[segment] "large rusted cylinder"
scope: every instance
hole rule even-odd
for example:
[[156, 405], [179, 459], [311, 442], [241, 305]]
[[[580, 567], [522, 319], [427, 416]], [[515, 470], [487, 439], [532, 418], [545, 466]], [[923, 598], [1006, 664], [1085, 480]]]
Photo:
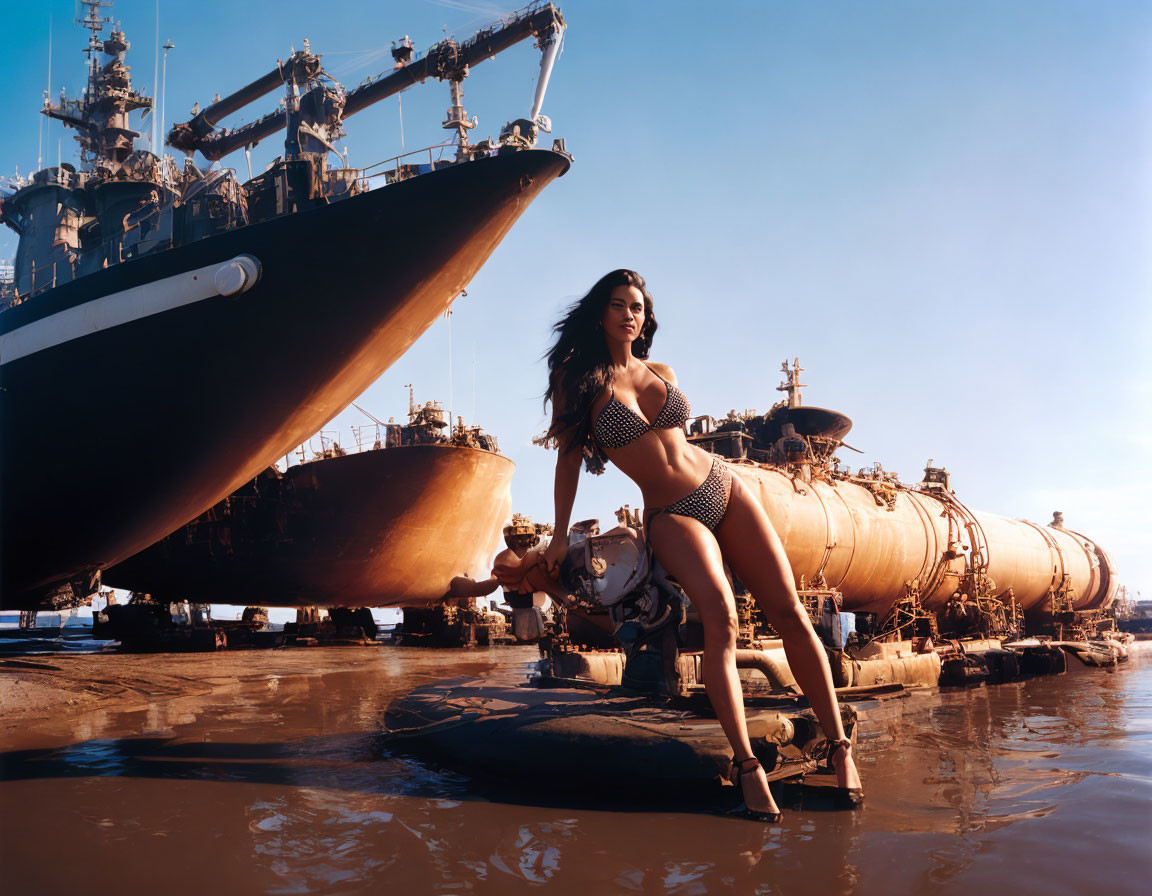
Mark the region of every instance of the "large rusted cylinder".
[[1093, 541], [1071, 531], [969, 510], [946, 490], [914, 490], [889, 480], [875, 481], [860, 477], [804, 480], [790, 476], [780, 468], [744, 462], [729, 465], [762, 503], [782, 540], [797, 581], [812, 582], [818, 575], [844, 595], [844, 610], [884, 614], [914, 582], [926, 609], [940, 610], [955, 593], [967, 570], [976, 568], [992, 579], [996, 596], [1012, 595], [1026, 612], [1046, 609], [1051, 594], [1068, 594], [1077, 611], [1109, 606], [1118, 587], [1111, 557]]

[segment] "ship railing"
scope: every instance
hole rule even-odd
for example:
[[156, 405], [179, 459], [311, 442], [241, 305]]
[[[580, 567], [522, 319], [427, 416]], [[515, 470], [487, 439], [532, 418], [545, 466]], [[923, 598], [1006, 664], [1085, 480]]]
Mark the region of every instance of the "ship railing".
[[[42, 169], [35, 174], [43, 176], [42, 184], [48, 186], [57, 186], [69, 189], [73, 187], [75, 178], [73, 173], [61, 166]], [[36, 175], [34, 175], [30, 182], [36, 183]]]
[[15, 284], [15, 277], [14, 264], [10, 261], [0, 263], [0, 308], [11, 307], [20, 303]]
[[0, 296], [5, 297], [5, 303], [8, 307], [15, 306], [55, 287], [58, 281], [58, 273], [57, 266], [61, 264], [69, 265], [70, 273], [74, 273], [74, 263], [56, 261], [37, 267], [33, 267], [31, 279], [32, 284], [31, 288], [23, 292], [18, 291], [13, 281], [10, 289], [5, 288], [7, 282], [4, 275], [0, 270]]
[[351, 439], [347, 439], [344, 432], [337, 430], [320, 430], [293, 451], [282, 458], [285, 467], [305, 463], [314, 460], [362, 453], [400, 445], [400, 423], [375, 423], [362, 426], [351, 426]]
[[[370, 165], [360, 170], [358, 179], [361, 190], [367, 191], [381, 185], [380, 181], [382, 177], [385, 185], [408, 179], [455, 163], [455, 159], [447, 160], [443, 158], [445, 149], [457, 150], [459, 144], [454, 141], [450, 141], [407, 152]], [[401, 162], [406, 159], [413, 159], [420, 156], [420, 162]], [[422, 161], [427, 157], [427, 162]]]
[[377, 422], [360, 426], [352, 425], [351, 430], [356, 453], [387, 447], [394, 447], [400, 445], [400, 431], [401, 425], [393, 422], [385, 423]]

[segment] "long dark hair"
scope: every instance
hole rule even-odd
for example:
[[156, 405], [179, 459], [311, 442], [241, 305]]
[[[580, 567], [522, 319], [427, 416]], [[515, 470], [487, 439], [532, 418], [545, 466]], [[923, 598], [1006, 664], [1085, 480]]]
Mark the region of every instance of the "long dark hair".
[[565, 411], [556, 415], [547, 435], [557, 441], [560, 452], [582, 450], [587, 469], [595, 474], [603, 472], [606, 456], [592, 437], [591, 409], [596, 397], [613, 382], [612, 363], [601, 322], [613, 290], [619, 286], [632, 286], [640, 291], [644, 299], [645, 319], [640, 333], [632, 345], [632, 354], [642, 360], [647, 359], [657, 327], [651, 296], [641, 275], [629, 269], [617, 269], [603, 276], [585, 296], [570, 306], [566, 314], [552, 329], [556, 339], [546, 354], [549, 371], [549, 383], [544, 398], [545, 408], [551, 402], [558, 403]]

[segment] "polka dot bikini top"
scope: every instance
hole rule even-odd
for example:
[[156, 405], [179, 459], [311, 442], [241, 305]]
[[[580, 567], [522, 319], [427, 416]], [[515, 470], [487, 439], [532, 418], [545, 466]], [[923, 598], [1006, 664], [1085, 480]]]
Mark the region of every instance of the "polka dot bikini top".
[[667, 389], [665, 403], [651, 425], [638, 413], [615, 398], [613, 389], [609, 401], [597, 416], [592, 428], [593, 436], [604, 450], [619, 449], [636, 441], [649, 432], [656, 429], [670, 429], [682, 427], [690, 416], [690, 404], [686, 397], [679, 389], [657, 374]]

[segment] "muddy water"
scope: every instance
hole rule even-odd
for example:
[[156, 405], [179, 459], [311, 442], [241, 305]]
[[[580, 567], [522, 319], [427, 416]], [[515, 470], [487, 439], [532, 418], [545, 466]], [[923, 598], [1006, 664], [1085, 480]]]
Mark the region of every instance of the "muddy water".
[[[181, 658], [188, 681], [228, 674], [228, 682], [208, 692], [114, 705], [3, 734], [0, 792], [0, 888], [5, 893], [398, 893], [505, 893], [536, 889], [558, 894], [645, 893], [887, 893], [1038, 892], [1046, 895], [1145, 893], [1152, 866], [1152, 655], [1143, 653], [1116, 674], [1078, 668], [1061, 677], [863, 705], [861, 764], [868, 797], [860, 813], [794, 809], [776, 829], [689, 810], [693, 807], [633, 802], [627, 794], [537, 799], [380, 751], [377, 716], [388, 700], [424, 682], [465, 674], [521, 681], [534, 654], [529, 648], [458, 652], [388, 648], [375, 651], [302, 651], [211, 657]], [[164, 658], [117, 658], [138, 665], [141, 682]]]

